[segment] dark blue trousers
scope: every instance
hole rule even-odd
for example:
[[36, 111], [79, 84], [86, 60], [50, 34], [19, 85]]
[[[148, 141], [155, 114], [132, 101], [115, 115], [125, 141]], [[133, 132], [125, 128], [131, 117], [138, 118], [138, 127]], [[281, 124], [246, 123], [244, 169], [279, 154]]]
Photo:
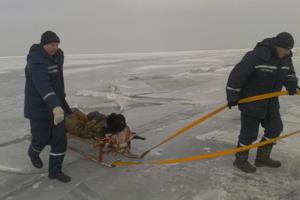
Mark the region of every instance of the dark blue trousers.
[[241, 116], [241, 128], [239, 137], [239, 141], [240, 145], [249, 145], [256, 141], [258, 136], [259, 128], [260, 124], [265, 130], [264, 131], [264, 136], [262, 136], [266, 139], [271, 139], [280, 136], [281, 133], [283, 129], [283, 125], [280, 114], [279, 109], [278, 112], [274, 112], [272, 115], [268, 114], [263, 118], [258, 118], [251, 116], [245, 115], [242, 111]]
[[61, 122], [56, 127], [53, 123], [53, 120], [48, 120], [30, 119], [31, 132], [32, 136], [32, 140], [30, 145], [28, 151], [29, 156], [33, 157], [37, 157], [47, 144], [51, 146], [51, 150], [49, 158], [49, 174], [54, 174], [58, 172], [62, 169], [62, 164], [65, 156], [67, 145], [67, 138], [65, 130], [65, 121]]

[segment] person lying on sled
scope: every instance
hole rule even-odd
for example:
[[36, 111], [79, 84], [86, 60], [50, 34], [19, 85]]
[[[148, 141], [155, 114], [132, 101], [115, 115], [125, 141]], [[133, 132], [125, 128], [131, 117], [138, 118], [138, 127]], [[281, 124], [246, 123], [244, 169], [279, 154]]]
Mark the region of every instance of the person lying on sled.
[[107, 139], [106, 147], [111, 147], [120, 150], [127, 147], [129, 142], [133, 139], [138, 139], [145, 140], [145, 138], [139, 136], [134, 133], [130, 129], [127, 125], [125, 117], [121, 114], [112, 113], [108, 115], [105, 115], [96, 111], [88, 113], [87, 115], [79, 110], [78, 109], [74, 109], [73, 113], [67, 116], [66, 117], [66, 128], [68, 133], [75, 136], [86, 139], [94, 139], [98, 138], [103, 139]]

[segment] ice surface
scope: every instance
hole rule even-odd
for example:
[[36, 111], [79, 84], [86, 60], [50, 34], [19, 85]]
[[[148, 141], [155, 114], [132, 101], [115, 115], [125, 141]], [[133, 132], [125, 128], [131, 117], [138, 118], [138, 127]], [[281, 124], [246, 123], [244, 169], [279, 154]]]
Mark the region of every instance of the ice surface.
[[[34, 169], [31, 165], [26, 153], [30, 140], [30, 131], [28, 121], [23, 118], [24, 69], [26, 57], [1, 57], [0, 62], [0, 83], [1, 87], [0, 112], [0, 199], [64, 199], [84, 200], [89, 199], [149, 199], [166, 200], [170, 199], [217, 200], [275, 200], [280, 199], [299, 200], [300, 176], [300, 137], [298, 136], [281, 141], [274, 149], [273, 156], [283, 161], [283, 166], [279, 169], [258, 169], [258, 173], [251, 175], [244, 174], [232, 168], [233, 156], [176, 165], [162, 166], [123, 167], [111, 169], [105, 168], [84, 159], [72, 151], [68, 151], [63, 170], [73, 178], [71, 183], [65, 184], [47, 179], [48, 147], [41, 154], [45, 167], [41, 170]], [[171, 52], [130, 54], [70, 55], [65, 58], [65, 68], [67, 99], [70, 104], [78, 107], [86, 112], [97, 110], [104, 113], [121, 112], [125, 114], [131, 129], [148, 138], [144, 141], [134, 141], [133, 152], [139, 153], [157, 143], [190, 122], [217, 107], [225, 104], [225, 86], [228, 75], [233, 66], [241, 59], [246, 50], [219, 50], [215, 51]], [[185, 135], [151, 152], [145, 160], [177, 158], [222, 150], [235, 147], [239, 130], [239, 112], [235, 109], [223, 111], [223, 113], [191, 130]], [[281, 97], [281, 111], [285, 127], [284, 132], [298, 130], [300, 126], [300, 99], [296, 97]], [[72, 140], [68, 142], [88, 152], [94, 152], [91, 147]], [[300, 56], [296, 51], [294, 62], [297, 71], [300, 70]], [[252, 151], [251, 162], [256, 152]]]

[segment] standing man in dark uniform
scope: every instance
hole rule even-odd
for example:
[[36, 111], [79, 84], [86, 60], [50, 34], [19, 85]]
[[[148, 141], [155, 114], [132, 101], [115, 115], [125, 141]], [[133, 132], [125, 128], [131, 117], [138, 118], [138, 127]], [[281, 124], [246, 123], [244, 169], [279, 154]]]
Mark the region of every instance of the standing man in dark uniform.
[[50, 145], [51, 149], [49, 161], [49, 172], [48, 177], [51, 179], [57, 179], [63, 182], [68, 182], [72, 179], [62, 172], [62, 164], [65, 156], [67, 144], [67, 139], [65, 131], [65, 114], [72, 112], [65, 99], [66, 94], [65, 93], [63, 72], [64, 56], [63, 51], [59, 47], [60, 39], [53, 31], [47, 31], [42, 34], [40, 44], [35, 44], [31, 46], [27, 59], [27, 64], [25, 68], [26, 81], [25, 88], [25, 106], [24, 111], [25, 117], [29, 119], [31, 128], [32, 140], [28, 150], [28, 154], [33, 165], [37, 168], [43, 168], [43, 163], [39, 156], [40, 153], [46, 145]]
[[[272, 38], [267, 38], [257, 44], [254, 50], [248, 52], [238, 64], [233, 69], [229, 77], [226, 88], [228, 104], [229, 108], [236, 105], [239, 99], [266, 93], [281, 91], [283, 86], [288, 90], [289, 95], [294, 95], [297, 91], [298, 78], [296, 77], [292, 60], [292, 54], [291, 50], [294, 45], [294, 40], [291, 34], [284, 32]], [[241, 112], [241, 127], [238, 144], [238, 147], [249, 145], [253, 143], [257, 138], [260, 124], [264, 129], [264, 134], [262, 141], [271, 139], [279, 136], [283, 129], [283, 125], [279, 110], [279, 103], [278, 98], [258, 101], [252, 103], [240, 104], [239, 108]], [[269, 144], [258, 148], [255, 163], [255, 167], [266, 167], [277, 168], [281, 166], [281, 162], [269, 158], [274, 144]], [[234, 162], [234, 166], [243, 171], [249, 173], [254, 173], [257, 169], [248, 162], [249, 150], [235, 154], [236, 158]]]

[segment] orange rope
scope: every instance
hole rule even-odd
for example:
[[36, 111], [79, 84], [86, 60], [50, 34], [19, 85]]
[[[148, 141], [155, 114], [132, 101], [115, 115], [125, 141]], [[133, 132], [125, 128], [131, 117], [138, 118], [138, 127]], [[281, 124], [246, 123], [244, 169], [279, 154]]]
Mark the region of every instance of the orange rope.
[[300, 133], [300, 129], [299, 131], [292, 132], [273, 139], [267, 140], [257, 143], [250, 145], [237, 148], [229, 149], [222, 151], [206, 154], [197, 155], [193, 156], [166, 160], [159, 160], [144, 162], [124, 162], [120, 161], [118, 162], [114, 162], [113, 165], [118, 166], [132, 166], [149, 165], [154, 164], [158, 165], [173, 164], [177, 164], [184, 163], [201, 160], [213, 158], [234, 154], [243, 151], [252, 149], [270, 144], [288, 137], [296, 135]]
[[[226, 109], [229, 106], [226, 104], [222, 106], [203, 116], [189, 124], [179, 130], [174, 134], [164, 140], [158, 144], [154, 146], [142, 153], [143, 154], [139, 157], [143, 158], [151, 151], [156, 148], [172, 140], [185, 133], [189, 130], [198, 125], [202, 123], [208, 119], [212, 117]], [[288, 94], [288, 91], [284, 90], [286, 91], [281, 91], [264, 94], [259, 95], [245, 98], [240, 100], [238, 103], [239, 104], [248, 103], [260, 100], [268, 99], [276, 97], [283, 96]], [[300, 93], [298, 90], [297, 95], [300, 95]]]

